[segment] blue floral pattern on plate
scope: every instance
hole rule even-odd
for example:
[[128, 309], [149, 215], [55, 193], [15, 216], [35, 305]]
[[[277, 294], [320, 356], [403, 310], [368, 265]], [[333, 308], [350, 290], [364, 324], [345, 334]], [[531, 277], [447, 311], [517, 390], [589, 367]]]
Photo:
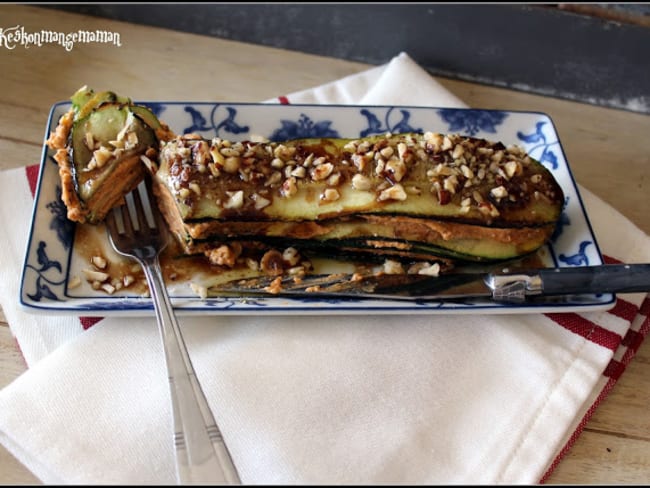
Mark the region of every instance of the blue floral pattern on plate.
[[550, 169], [557, 169], [558, 165], [558, 157], [553, 148], [559, 146], [559, 141], [554, 131], [548, 131], [548, 121], [541, 121], [536, 123], [534, 132], [529, 133], [525, 133], [521, 131], [516, 132], [518, 139], [528, 144], [527, 150], [531, 156], [550, 167]]
[[[551, 119], [543, 113], [468, 109], [446, 109], [430, 107], [281, 105], [277, 104], [161, 102], [140, 102], [150, 107], [177, 133], [197, 132], [203, 136], [240, 140], [260, 136], [273, 140], [316, 137], [358, 138], [388, 132], [452, 132], [500, 141], [506, 144], [518, 144], [552, 171], [565, 192], [565, 207], [554, 236], [540, 255], [547, 265], [559, 267], [602, 264], [603, 260]], [[104, 316], [108, 314], [136, 315], [151, 313], [152, 305], [148, 298], [124, 295], [111, 296], [83, 287], [71, 289], [70, 282], [85, 264], [74, 247], [75, 225], [67, 220], [65, 207], [62, 203], [58, 169], [50, 151], [44, 153], [21, 283], [20, 304], [32, 313], [79, 313]], [[189, 288], [188, 282], [170, 288], [170, 296], [179, 314], [240, 314], [271, 313], [277, 314], [468, 313], [518, 313], [575, 310], [595, 310], [609, 308], [615, 298], [610, 294], [520, 305], [505, 305], [470, 299], [446, 302], [364, 300], [251, 298], [239, 299], [225, 297], [200, 299]], [[48, 135], [70, 104], [61, 102], [52, 107], [46, 130]]]
[[498, 126], [506, 119], [508, 113], [503, 111], [493, 110], [465, 109], [441, 109], [438, 112], [444, 121], [448, 123], [447, 132], [458, 133], [463, 133], [470, 136], [474, 136], [482, 131], [491, 134], [496, 134], [498, 130]]
[[[423, 132], [423, 128], [414, 128], [409, 122], [411, 111], [403, 108], [399, 109], [393, 108], [388, 109], [383, 116], [379, 115], [374, 110], [364, 108], [359, 111], [367, 119], [367, 128], [363, 130], [359, 133], [359, 137], [365, 137], [377, 134], [383, 134], [388, 132], [393, 133]], [[399, 111], [399, 120], [392, 116]]]
[[268, 138], [272, 141], [278, 141], [294, 139], [311, 138], [336, 138], [340, 137], [337, 131], [331, 128], [332, 122], [331, 120], [314, 121], [302, 112], [297, 120], [292, 120], [284, 119], [280, 120], [281, 127], [275, 130]]

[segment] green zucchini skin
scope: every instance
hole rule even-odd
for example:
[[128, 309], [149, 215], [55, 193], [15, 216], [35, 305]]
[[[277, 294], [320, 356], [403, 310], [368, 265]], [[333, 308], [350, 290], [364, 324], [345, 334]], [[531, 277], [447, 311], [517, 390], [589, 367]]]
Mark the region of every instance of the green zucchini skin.
[[75, 114], [75, 120], [83, 119], [89, 115], [94, 110], [106, 103], [132, 104], [129, 98], [120, 96], [111, 91], [96, 92], [86, 86], [84, 86], [74, 93], [70, 99], [72, 104], [72, 108]]
[[477, 138], [429, 133], [388, 134], [360, 139], [304, 139], [280, 142], [235, 142], [218, 139], [206, 140], [194, 135], [180, 136], [162, 144], [155, 178], [158, 196], [170, 225], [187, 252], [194, 252], [212, 240], [216, 242], [241, 238], [285, 237], [311, 245], [306, 241], [317, 241], [330, 246], [347, 240], [346, 250], [353, 240], [367, 252], [373, 239], [394, 239], [432, 255], [459, 257], [480, 261], [510, 259], [528, 254], [542, 246], [551, 236], [561, 213], [565, 195], [550, 171], [519, 148]]
[[[453, 266], [453, 262], [498, 262], [505, 259], [499, 256], [482, 256], [455, 251], [451, 248], [393, 239], [359, 238], [353, 239], [297, 239], [278, 237], [261, 237], [257, 239], [250, 239], [245, 237], [219, 238], [218, 243], [227, 245], [235, 243], [251, 250], [285, 249], [291, 247], [298, 249], [306, 255], [319, 256], [336, 256], [345, 260], [356, 261], [362, 260], [380, 263], [389, 258], [406, 262], [425, 260], [441, 263], [449, 267]], [[208, 250], [213, 248], [215, 241], [210, 240], [203, 242], [196, 242], [196, 249]]]

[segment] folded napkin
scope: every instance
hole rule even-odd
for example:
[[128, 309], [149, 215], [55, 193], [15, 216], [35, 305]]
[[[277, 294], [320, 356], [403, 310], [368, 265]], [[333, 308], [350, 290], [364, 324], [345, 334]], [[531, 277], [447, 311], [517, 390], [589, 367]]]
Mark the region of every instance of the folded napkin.
[[[244, 484], [505, 484], [542, 482], [576, 438], [589, 415], [618, 378], [650, 327], [650, 301], [645, 294], [620, 295], [613, 309], [607, 312], [506, 315], [246, 316], [182, 317], [180, 323], [198, 376]], [[175, 482], [170, 403], [161, 344], [154, 319], [105, 318], [96, 320], [31, 316], [17, 309], [18, 276], [23, 256], [31, 196], [28, 172], [24, 168], [3, 173], [0, 212], [2, 227], [20, 230], [4, 236], [0, 258], [2, 307], [30, 368], [0, 392], [0, 441], [45, 484], [167, 484]], [[404, 52], [385, 65], [321, 86], [282, 97], [274, 102], [293, 103], [382, 104], [463, 107], [462, 102], [438, 84]], [[579, 188], [601, 248], [609, 261], [650, 262], [650, 238], [584, 188]], [[616, 222], [616, 237], [608, 231]]]

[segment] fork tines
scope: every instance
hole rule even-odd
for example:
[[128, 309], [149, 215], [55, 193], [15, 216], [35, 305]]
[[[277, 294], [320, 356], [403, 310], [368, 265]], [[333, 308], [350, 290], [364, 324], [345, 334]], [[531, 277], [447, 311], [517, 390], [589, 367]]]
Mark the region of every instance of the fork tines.
[[122, 220], [125, 230], [128, 234], [139, 231], [145, 232], [149, 229], [156, 229], [157, 223], [153, 213], [152, 204], [146, 182], [144, 181], [139, 184], [137, 188], [125, 196], [126, 205], [120, 206]]
[[152, 247], [160, 251], [166, 244], [166, 230], [162, 218], [151, 193], [150, 182], [146, 180], [140, 183], [135, 189], [125, 196], [125, 204], [113, 209], [107, 216], [106, 223], [111, 243], [118, 252], [129, 255], [139, 255], [138, 248]]

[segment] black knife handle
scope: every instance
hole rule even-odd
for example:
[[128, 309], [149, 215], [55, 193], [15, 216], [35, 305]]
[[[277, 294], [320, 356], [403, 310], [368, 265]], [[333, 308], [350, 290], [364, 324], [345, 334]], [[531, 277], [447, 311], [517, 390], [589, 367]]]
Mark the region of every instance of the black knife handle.
[[606, 293], [621, 293], [650, 292], [650, 264], [611, 264], [613, 265], [573, 267], [537, 270], [537, 273], [541, 280], [541, 294], [548, 295], [580, 294], [585, 293], [593, 294]]

